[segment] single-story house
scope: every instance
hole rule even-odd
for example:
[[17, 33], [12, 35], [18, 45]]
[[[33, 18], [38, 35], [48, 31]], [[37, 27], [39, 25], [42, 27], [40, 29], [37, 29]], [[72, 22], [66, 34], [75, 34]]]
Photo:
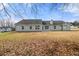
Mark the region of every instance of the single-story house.
[[18, 31], [48, 31], [61, 30], [61, 31], [66, 30], [70, 30], [70, 23], [62, 21], [43, 21], [40, 19], [24, 19], [20, 21], [15, 24], [15, 30]]
[[12, 31], [12, 28], [10, 27], [0, 27], [0, 32], [8, 32]]

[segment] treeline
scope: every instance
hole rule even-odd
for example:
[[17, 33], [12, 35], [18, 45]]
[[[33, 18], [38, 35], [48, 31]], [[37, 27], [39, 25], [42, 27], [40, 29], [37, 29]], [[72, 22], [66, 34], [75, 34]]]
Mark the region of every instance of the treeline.
[[75, 21], [70, 23], [74, 26], [78, 26], [79, 28], [79, 22], [77, 21]]

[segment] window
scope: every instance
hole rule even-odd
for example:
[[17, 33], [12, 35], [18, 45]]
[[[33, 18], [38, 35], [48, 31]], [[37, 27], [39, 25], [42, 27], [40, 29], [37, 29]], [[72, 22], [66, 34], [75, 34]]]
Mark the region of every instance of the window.
[[54, 29], [56, 29], [56, 26], [54, 26]]
[[30, 26], [30, 29], [32, 29], [32, 26]]
[[34, 29], [40, 29], [40, 26], [38, 25], [34, 27], [36, 28]]
[[22, 31], [24, 28], [24, 26], [22, 26]]
[[49, 26], [45, 26], [45, 29], [49, 29]]

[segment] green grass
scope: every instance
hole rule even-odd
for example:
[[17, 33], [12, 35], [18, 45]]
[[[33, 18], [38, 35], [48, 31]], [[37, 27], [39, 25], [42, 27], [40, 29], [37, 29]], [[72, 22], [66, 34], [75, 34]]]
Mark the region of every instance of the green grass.
[[10, 34], [12, 32], [0, 32], [0, 36], [4, 36]]
[[0, 34], [0, 40], [7, 39], [7, 40], [12, 38], [9, 37], [13, 35], [11, 34], [14, 32], [3, 32], [1, 33]]

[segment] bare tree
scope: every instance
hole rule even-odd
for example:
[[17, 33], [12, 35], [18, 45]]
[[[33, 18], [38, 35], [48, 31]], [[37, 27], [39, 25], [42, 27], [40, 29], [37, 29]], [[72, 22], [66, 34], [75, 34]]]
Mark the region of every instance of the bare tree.
[[6, 26], [8, 27], [12, 27], [13, 29], [14, 25], [14, 21], [13, 21], [9, 19], [8, 19], [4, 22], [6, 22]]
[[8, 18], [4, 20], [2, 20], [0, 21], [2, 28], [3, 26], [6, 27], [13, 27], [14, 25], [14, 23], [11, 19], [11, 17], [10, 12], [9, 14], [7, 7], [6, 9], [3, 3], [2, 2], [3, 10], [5, 13], [7, 17], [8, 15]]
[[5, 20], [0, 20], [0, 25], [1, 27], [5, 27]]

